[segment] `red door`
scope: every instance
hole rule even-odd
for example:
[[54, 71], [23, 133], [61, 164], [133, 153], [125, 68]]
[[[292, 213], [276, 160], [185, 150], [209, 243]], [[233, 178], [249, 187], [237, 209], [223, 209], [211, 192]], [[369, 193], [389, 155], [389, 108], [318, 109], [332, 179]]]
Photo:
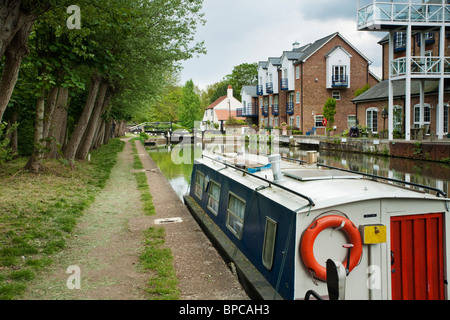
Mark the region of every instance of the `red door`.
[[443, 219], [443, 213], [431, 214], [391, 217], [391, 264], [392, 300], [440, 300], [445, 299], [444, 286]]

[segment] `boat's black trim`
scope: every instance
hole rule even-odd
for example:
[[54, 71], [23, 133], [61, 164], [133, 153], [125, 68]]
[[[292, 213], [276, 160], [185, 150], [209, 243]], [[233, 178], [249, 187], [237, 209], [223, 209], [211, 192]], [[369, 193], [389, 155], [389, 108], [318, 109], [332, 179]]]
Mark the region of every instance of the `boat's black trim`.
[[290, 161], [297, 162], [301, 164], [307, 164], [308, 162], [303, 160], [290, 158], [286, 157], [281, 157], [282, 159]]
[[243, 169], [237, 167], [233, 165], [227, 163], [223, 161], [212, 158], [205, 155], [202, 155], [202, 157], [209, 159], [224, 165], [230, 168], [237, 170], [257, 179], [258, 179], [275, 186], [286, 191], [298, 196], [308, 201], [310, 206], [314, 208], [315, 204], [311, 198], [305, 195], [299, 193], [281, 185], [269, 180], [259, 176], [251, 173]]
[[438, 197], [439, 197], [439, 195], [443, 196], [445, 199], [448, 195], [443, 191], [439, 189], [415, 183], [400, 180], [396, 179], [379, 176], [360, 172], [341, 168], [317, 163], [317, 166], [326, 168], [338, 170], [351, 173], [357, 174], [376, 179], [380, 179], [392, 182], [399, 183], [430, 190], [436, 192]]

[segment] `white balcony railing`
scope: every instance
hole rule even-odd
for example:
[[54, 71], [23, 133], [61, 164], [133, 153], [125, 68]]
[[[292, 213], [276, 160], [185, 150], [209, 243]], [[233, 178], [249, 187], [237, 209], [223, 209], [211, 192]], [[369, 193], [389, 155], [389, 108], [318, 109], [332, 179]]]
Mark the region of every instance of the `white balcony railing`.
[[[439, 57], [411, 57], [411, 75], [436, 76], [441, 75], [442, 65], [442, 59]], [[394, 77], [402, 76], [406, 75], [407, 59], [405, 58], [401, 58], [391, 61], [391, 76]], [[446, 57], [443, 59], [444, 75], [450, 75], [450, 57]]]
[[[441, 23], [450, 22], [450, 5], [445, 4], [446, 1], [436, 0], [433, 1], [429, 0], [422, 3], [411, 3], [406, 0], [390, 2], [386, 1], [379, 1], [375, 0], [371, 1], [362, 1], [360, 0], [358, 4], [358, 27], [371, 27], [375, 28], [379, 25], [396, 22], [427, 23]], [[437, 3], [430, 3], [432, 2], [439, 2]]]

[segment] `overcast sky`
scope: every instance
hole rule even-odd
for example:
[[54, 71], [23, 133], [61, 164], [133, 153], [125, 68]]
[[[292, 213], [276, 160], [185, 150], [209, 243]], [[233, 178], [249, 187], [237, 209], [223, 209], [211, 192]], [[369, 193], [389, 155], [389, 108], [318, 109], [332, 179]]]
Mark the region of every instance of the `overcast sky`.
[[292, 49], [292, 44], [296, 41], [302, 45], [313, 42], [338, 31], [351, 43], [372, 61], [371, 71], [381, 78], [381, 46], [377, 43], [386, 33], [376, 32], [357, 31], [356, 19], [357, 13], [357, 0], [204, 0], [203, 11], [205, 13], [206, 25], [199, 28], [197, 35], [197, 41], [204, 40], [207, 54], [190, 60], [183, 63], [184, 69], [181, 74], [181, 85], [190, 79], [203, 90], [209, 85], [219, 81], [226, 75], [231, 73], [233, 67], [243, 63], [249, 63], [263, 61], [270, 57], [280, 57], [283, 51], [288, 51]]

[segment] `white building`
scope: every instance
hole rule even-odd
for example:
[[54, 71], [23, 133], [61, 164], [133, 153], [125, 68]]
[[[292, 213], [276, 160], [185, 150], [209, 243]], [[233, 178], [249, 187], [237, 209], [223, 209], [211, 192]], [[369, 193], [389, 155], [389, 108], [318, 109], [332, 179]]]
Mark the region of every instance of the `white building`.
[[233, 97], [233, 90], [230, 84], [227, 91], [227, 96], [223, 96], [218, 99], [213, 103], [205, 109], [205, 113], [203, 118], [203, 122], [210, 122], [212, 128], [215, 123], [220, 125], [221, 121], [226, 122], [230, 117], [235, 118], [239, 120], [246, 120], [243, 118], [237, 117], [237, 109], [241, 108], [242, 105], [240, 101]]

